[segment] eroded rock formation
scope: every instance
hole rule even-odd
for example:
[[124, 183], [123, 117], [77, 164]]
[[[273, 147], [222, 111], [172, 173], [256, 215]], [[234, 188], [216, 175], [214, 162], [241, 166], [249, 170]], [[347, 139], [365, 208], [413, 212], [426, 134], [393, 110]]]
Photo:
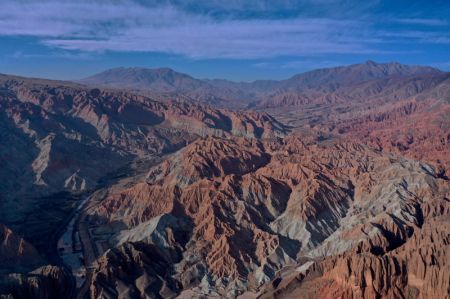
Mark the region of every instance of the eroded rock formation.
[[[174, 248], [168, 245], [173, 233], [156, 234], [156, 229], [143, 230], [142, 226], [149, 227], [149, 222], [161, 221], [158, 216], [169, 214], [179, 221], [192, 223], [191, 230], [184, 233], [189, 240], [178, 244], [183, 251], [182, 257], [168, 270], [184, 289], [189, 288], [199, 293], [235, 296], [246, 290], [254, 290], [273, 279], [283, 267], [295, 265], [300, 257], [315, 261], [314, 268], [323, 281], [339, 280], [347, 289], [336, 283], [336, 289], [327, 284], [328, 291], [323, 296], [338, 296], [337, 289], [345, 297], [359, 288], [360, 295], [370, 299], [379, 295], [394, 296], [407, 292], [408, 275], [424, 275], [423, 270], [411, 270], [401, 265], [400, 256], [404, 256], [403, 264], [417, 254], [402, 248], [414, 248], [407, 245], [425, 237], [420, 235], [436, 217], [448, 216], [448, 181], [440, 177], [434, 168], [415, 161], [374, 151], [365, 146], [354, 143], [332, 142], [328, 144], [309, 144], [294, 136], [280, 141], [259, 141], [254, 139], [210, 137], [193, 143], [149, 171], [146, 181], [140, 182], [126, 190], [112, 191], [95, 210], [94, 216], [107, 222], [122, 222], [127, 228], [118, 233], [121, 240], [143, 240], [160, 248]], [[442, 286], [443, 276], [429, 283]], [[393, 272], [395, 281], [392, 288], [387, 283]], [[98, 283], [93, 279], [91, 289], [98, 290]], [[338, 275], [343, 268], [348, 269], [348, 275]], [[171, 224], [166, 227], [177, 230], [177, 225]], [[367, 284], [374, 285], [373, 290], [366, 289]], [[444, 224], [448, 226], [448, 218], [444, 218]], [[363, 282], [353, 281], [364, 279], [368, 280]]]

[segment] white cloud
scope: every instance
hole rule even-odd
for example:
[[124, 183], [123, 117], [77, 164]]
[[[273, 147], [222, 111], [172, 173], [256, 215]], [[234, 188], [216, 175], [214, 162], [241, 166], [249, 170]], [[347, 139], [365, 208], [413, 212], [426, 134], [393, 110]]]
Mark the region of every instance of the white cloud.
[[380, 31], [375, 34], [382, 40], [391, 42], [393, 41], [397, 43], [409, 43], [414, 42], [418, 43], [441, 44], [450, 44], [450, 36], [448, 32], [440, 32], [420, 31], [414, 30], [416, 31], [406, 30], [400, 30], [395, 32], [387, 31]]
[[448, 21], [440, 19], [434, 19], [414, 18], [401, 18], [403, 19], [399, 19], [395, 20], [399, 23], [406, 24], [422, 25], [429, 26], [446, 26], [449, 24]]
[[364, 41], [345, 36], [345, 32], [350, 31], [356, 25], [352, 22], [324, 19], [299, 19], [286, 21], [278, 20], [237, 20], [217, 21], [205, 18], [191, 19], [185, 22], [175, 22], [166, 26], [156, 26], [150, 23], [124, 28], [110, 36], [101, 34], [99, 38], [81, 39], [47, 39], [43, 42], [48, 45], [71, 50], [100, 51], [110, 50], [119, 51], [140, 51], [163, 52], [185, 55], [192, 58], [255, 58], [285, 55], [296, 55], [334, 53], [359, 53], [373, 51], [364, 45], [371, 40]]
[[[15, 36], [31, 36], [38, 37], [42, 43], [50, 47], [68, 50], [77, 50], [85, 52], [124, 51], [159, 52], [179, 54], [195, 59], [216, 58], [263, 58], [279, 56], [311, 56], [319, 54], [355, 54], [381, 52], [375, 46], [384, 40], [375, 37], [367, 22], [327, 18], [298, 17], [289, 19], [259, 18], [240, 19], [229, 17], [215, 18], [208, 14], [198, 14], [168, 4], [162, 5], [142, 5], [133, 1], [83, 1], [74, 2], [49, 0], [40, 2], [32, 1], [0, 1], [0, 35]], [[262, 4], [247, 4], [259, 11], [264, 11], [267, 7], [271, 8], [269, 1]], [[242, 10], [246, 7], [243, 2], [234, 0], [231, 7]], [[284, 1], [284, 6], [296, 4], [291, 1]], [[430, 20], [418, 20], [423, 23]], [[412, 20], [404, 18], [404, 22]]]

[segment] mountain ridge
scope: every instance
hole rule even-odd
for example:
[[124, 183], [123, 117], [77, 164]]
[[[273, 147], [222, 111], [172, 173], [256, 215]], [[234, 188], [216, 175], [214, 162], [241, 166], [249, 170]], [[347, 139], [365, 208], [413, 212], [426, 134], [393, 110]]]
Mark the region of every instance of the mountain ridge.
[[197, 79], [187, 74], [178, 72], [169, 68], [157, 68], [153, 69], [136, 67], [130, 68], [121, 67], [110, 69], [80, 80], [76, 82], [88, 85], [115, 88], [129, 89], [147, 94], [160, 96], [168, 98], [181, 95], [191, 100], [214, 105], [229, 107], [245, 107], [251, 104], [258, 103], [277, 98], [289, 92], [305, 93], [330, 92], [372, 80], [381, 80], [387, 78], [402, 78], [410, 76], [439, 75], [445, 73], [429, 66], [416, 66], [404, 65], [397, 62], [383, 63], [376, 63], [371, 61], [359, 64], [319, 69], [297, 74], [285, 80], [257, 80], [250, 82], [236, 82], [224, 79]]
[[421, 70], [429, 72], [440, 73], [445, 72], [440, 69], [424, 65], [414, 65], [402, 64], [395, 61], [383, 63], [378, 63], [371, 60], [368, 60], [362, 63], [352, 64], [333, 67], [325, 68], [318, 68], [295, 74], [287, 78], [278, 80], [274, 79], [259, 79], [248, 81], [237, 81], [220, 78], [197, 78], [187, 73], [181, 72], [169, 67], [158, 67], [154, 68], [138, 67], [125, 67], [123, 66], [111, 68], [92, 75], [87, 77], [71, 81], [78, 82], [88, 82], [90, 78], [109, 72], [124, 71], [144, 71], [148, 73], [154, 73], [169, 72], [177, 75], [186, 76], [196, 80], [210, 82], [226, 82], [230, 84], [243, 84], [248, 85], [260, 83], [277, 82], [286, 81], [305, 75], [318, 72], [337, 70], [356, 67], [355, 66], [384, 67], [386, 70], [395, 66], [404, 69], [412, 69]]

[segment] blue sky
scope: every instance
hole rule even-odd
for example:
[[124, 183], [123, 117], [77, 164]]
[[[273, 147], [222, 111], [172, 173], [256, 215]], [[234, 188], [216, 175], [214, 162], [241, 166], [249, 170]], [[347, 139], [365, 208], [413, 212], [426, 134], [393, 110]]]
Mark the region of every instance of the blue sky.
[[78, 79], [109, 68], [121, 66], [168, 67], [201, 78], [225, 78], [235, 80], [280, 79], [312, 69], [363, 62], [370, 59], [379, 62], [397, 61], [402, 63], [428, 65], [450, 71], [450, 1], [405, 1], [401, 0], [385, 1], [284, 0], [274, 1], [230, 0], [226, 1], [210, 0], [169, 0], [165, 1], [123, 0], [82, 0], [76, 1], [54, 0], [33, 1], [27, 0], [0, 0], [0, 73], [59, 79]]

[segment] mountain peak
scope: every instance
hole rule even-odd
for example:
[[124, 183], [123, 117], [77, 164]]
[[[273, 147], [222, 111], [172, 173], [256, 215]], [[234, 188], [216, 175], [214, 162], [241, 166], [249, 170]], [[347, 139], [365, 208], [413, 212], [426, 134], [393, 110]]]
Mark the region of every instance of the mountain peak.
[[152, 68], [138, 67], [116, 67], [118, 68], [114, 68], [108, 69], [104, 71], [89, 77], [90, 78], [104, 74], [115, 74], [133, 73], [152, 74], [167, 74], [171, 73], [176, 74], [185, 75], [167, 67]]
[[371, 60], [367, 60], [364, 64], [370, 66], [374, 66], [378, 65], [375, 61]]

